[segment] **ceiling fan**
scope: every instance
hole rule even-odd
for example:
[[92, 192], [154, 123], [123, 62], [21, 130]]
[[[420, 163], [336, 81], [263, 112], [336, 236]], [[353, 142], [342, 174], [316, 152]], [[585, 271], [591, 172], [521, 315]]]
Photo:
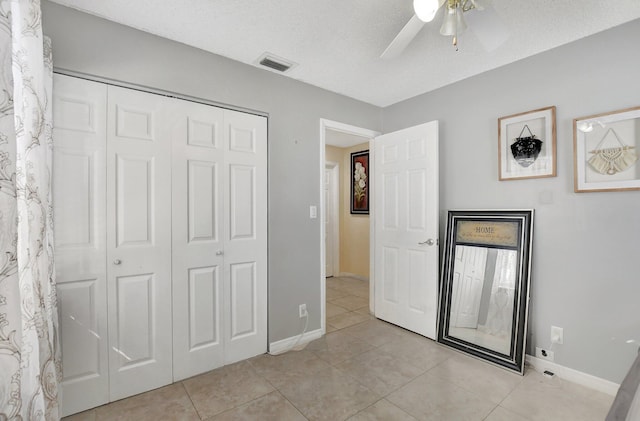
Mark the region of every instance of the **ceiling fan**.
[[451, 36], [453, 45], [457, 51], [458, 35], [467, 28], [467, 21], [478, 39], [487, 51], [492, 51], [499, 47], [508, 37], [508, 31], [506, 26], [489, 4], [480, 0], [413, 0], [413, 4], [415, 13], [381, 55], [382, 59], [390, 59], [399, 56], [421, 30], [426, 23], [433, 21], [439, 9], [443, 6], [444, 16], [440, 32], [442, 36]]

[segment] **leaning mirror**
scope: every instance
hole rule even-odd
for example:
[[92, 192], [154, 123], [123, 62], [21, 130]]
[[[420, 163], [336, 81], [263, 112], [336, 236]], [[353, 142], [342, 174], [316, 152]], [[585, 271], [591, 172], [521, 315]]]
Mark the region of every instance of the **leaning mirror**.
[[484, 211], [448, 211], [440, 300], [438, 341], [466, 353], [523, 374], [528, 308], [533, 220], [533, 210], [512, 210]]

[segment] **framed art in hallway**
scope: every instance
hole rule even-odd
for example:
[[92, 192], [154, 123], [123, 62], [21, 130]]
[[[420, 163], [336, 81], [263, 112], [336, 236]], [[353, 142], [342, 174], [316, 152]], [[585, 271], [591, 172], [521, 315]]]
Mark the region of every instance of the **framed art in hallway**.
[[350, 214], [369, 214], [369, 189], [370, 185], [369, 172], [369, 152], [367, 149], [366, 151], [362, 151], [351, 153], [351, 179], [350, 188], [351, 197]]
[[640, 162], [638, 158], [638, 150], [640, 146], [640, 106], [631, 108], [578, 118], [573, 120], [574, 144], [574, 192], [596, 192], [609, 191], [640, 190]]
[[498, 119], [498, 168], [500, 181], [535, 178], [556, 177], [556, 106], [543, 108], [502, 117]]

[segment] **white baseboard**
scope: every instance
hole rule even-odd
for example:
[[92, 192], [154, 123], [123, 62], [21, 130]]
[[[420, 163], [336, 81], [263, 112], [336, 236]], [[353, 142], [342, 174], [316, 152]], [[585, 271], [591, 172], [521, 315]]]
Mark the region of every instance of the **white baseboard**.
[[[291, 349], [298, 339], [298, 335], [275, 342], [269, 344], [269, 354], [273, 355], [277, 355], [287, 351]], [[317, 329], [317, 330], [306, 332], [300, 339], [297, 346], [305, 344], [319, 338], [323, 335], [322, 329]]]
[[364, 276], [346, 272], [341, 272], [337, 275], [340, 277], [347, 277], [354, 278], [359, 280], [368, 282], [369, 281], [369, 277]]
[[619, 387], [619, 384], [591, 375], [551, 362], [530, 355], [526, 355], [526, 362], [530, 364], [536, 371], [541, 372], [547, 370], [552, 372], [559, 377], [569, 381], [607, 394], [615, 397]]

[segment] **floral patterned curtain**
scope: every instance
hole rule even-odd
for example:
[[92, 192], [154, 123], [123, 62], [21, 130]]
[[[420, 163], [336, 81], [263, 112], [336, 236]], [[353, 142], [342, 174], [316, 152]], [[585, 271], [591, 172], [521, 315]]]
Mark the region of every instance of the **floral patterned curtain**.
[[0, 0], [0, 420], [59, 420], [59, 387], [61, 372], [54, 266], [51, 194], [52, 140], [51, 96], [52, 86], [52, 64], [50, 41], [42, 37], [40, 0]]

